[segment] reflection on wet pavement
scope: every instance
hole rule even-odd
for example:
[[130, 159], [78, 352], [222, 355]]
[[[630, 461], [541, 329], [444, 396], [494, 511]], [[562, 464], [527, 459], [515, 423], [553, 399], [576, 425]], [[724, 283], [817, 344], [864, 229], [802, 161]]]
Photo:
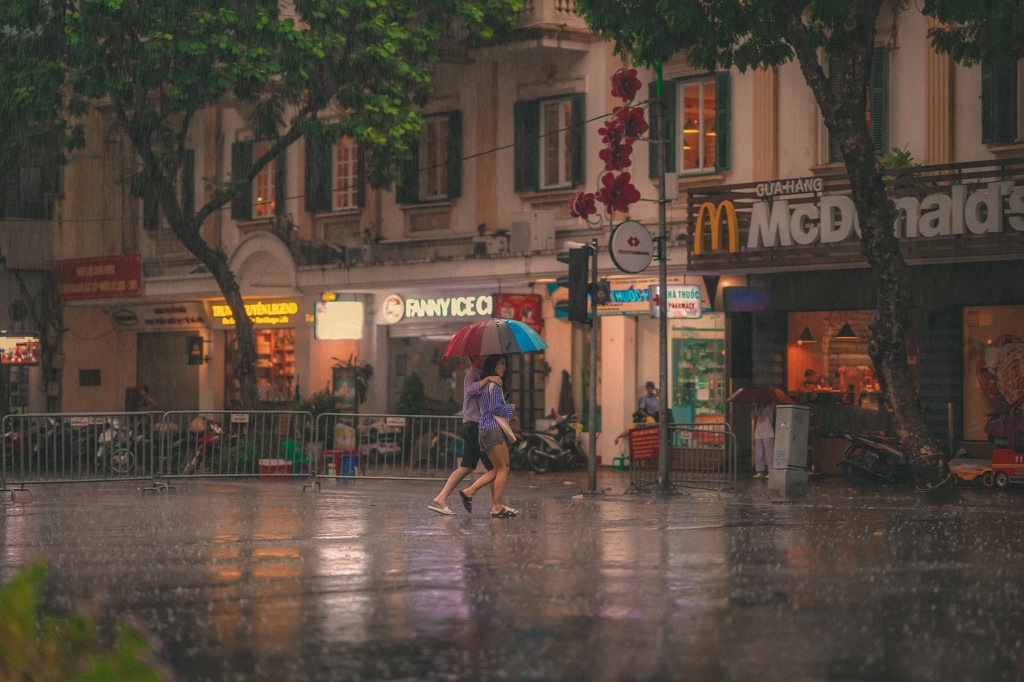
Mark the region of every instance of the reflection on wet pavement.
[[178, 495], [143, 496], [130, 484], [56, 486], [35, 490], [35, 502], [0, 509], [0, 576], [5, 581], [27, 564], [46, 559], [54, 569], [46, 597], [48, 607], [137, 616], [163, 645], [163, 655], [185, 680], [1024, 680], [1024, 610], [1019, 566], [1024, 565], [1024, 495], [969, 488], [960, 506], [924, 507], [907, 489], [854, 489], [837, 480], [814, 483], [806, 501], [779, 503], [766, 498], [763, 486], [747, 485], [734, 494], [694, 491], [678, 495], [623, 495], [626, 479], [601, 473], [610, 494], [572, 500], [585, 484], [585, 474], [514, 475], [507, 496], [524, 511], [523, 518], [491, 520], [484, 512], [444, 517], [425, 510], [439, 483], [430, 482], [345, 481], [314, 494], [301, 492], [301, 483], [197, 482], [182, 486]]

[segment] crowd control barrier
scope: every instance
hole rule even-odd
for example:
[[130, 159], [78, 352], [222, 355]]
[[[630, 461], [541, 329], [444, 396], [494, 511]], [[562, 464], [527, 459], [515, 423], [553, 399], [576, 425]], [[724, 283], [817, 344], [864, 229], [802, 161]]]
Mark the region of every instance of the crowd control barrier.
[[18, 414], [5, 416], [2, 422], [4, 446], [0, 485], [4, 501], [13, 500], [17, 494], [30, 495], [26, 484], [114, 480], [152, 480], [144, 490], [164, 491], [172, 488], [174, 479], [197, 476], [214, 477], [256, 476], [269, 480], [305, 480], [319, 487], [319, 478], [338, 479], [362, 476], [385, 478], [445, 478], [462, 456], [461, 417], [336, 414], [322, 414], [315, 418], [307, 411], [173, 411], [169, 412], [120, 412], [77, 414]]
[[[721, 423], [703, 424], [670, 424], [670, 437], [668, 479], [668, 486], [673, 489], [684, 487], [718, 490], [735, 490], [737, 479], [737, 471], [735, 438], [728, 424]], [[626, 493], [653, 492], [658, 490], [659, 460], [658, 455], [658, 429], [656, 425], [631, 430], [630, 435], [630, 483]]]

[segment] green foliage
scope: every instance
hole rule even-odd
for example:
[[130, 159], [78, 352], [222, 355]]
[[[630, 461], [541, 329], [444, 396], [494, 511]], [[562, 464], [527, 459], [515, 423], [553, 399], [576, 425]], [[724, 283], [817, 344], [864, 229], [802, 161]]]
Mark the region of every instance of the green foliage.
[[937, 51], [951, 54], [956, 61], [968, 65], [980, 63], [984, 59], [1015, 61], [1024, 57], [1024, 3], [1019, 0], [989, 0], [983, 3], [972, 0], [925, 0], [922, 10], [925, 15], [938, 19], [941, 23], [928, 32]]
[[109, 646], [101, 645], [95, 625], [85, 617], [75, 616], [64, 619], [39, 612], [39, 592], [47, 572], [44, 565], [38, 564], [19, 574], [8, 584], [0, 587], [0, 680], [23, 681], [63, 681], [98, 682], [104, 680], [143, 681], [163, 679], [162, 674], [139, 659], [139, 654], [149, 649], [148, 643], [136, 632], [126, 626], [117, 627], [115, 641]]
[[903, 150], [897, 147], [892, 147], [880, 160], [881, 164], [887, 168], [904, 168], [920, 166], [920, 164], [913, 161], [912, 155], [909, 150]]

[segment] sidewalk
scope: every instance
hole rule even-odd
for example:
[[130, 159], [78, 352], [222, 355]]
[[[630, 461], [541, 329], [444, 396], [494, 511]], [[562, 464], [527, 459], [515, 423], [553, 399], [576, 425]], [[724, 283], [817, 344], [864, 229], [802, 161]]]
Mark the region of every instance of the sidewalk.
[[911, 487], [851, 486], [839, 478], [812, 480], [805, 501], [772, 501], [763, 480], [741, 479], [736, 492], [682, 491], [677, 494], [625, 494], [629, 473], [600, 469], [597, 495], [584, 495], [586, 472], [542, 475], [513, 472], [505, 498], [523, 511], [522, 518], [491, 520], [485, 490], [471, 517], [452, 496], [453, 517], [426, 510], [441, 482], [359, 480], [329, 481], [320, 493], [302, 493], [301, 482], [185, 481], [176, 495], [142, 496], [132, 483], [39, 486], [32, 502], [0, 509], [0, 576], [6, 582], [19, 567], [44, 559], [54, 567], [45, 602], [58, 611], [87, 608], [122, 618], [132, 613], [146, 625], [163, 646], [163, 655], [183, 680], [775, 680], [1019, 680], [1024, 669], [1024, 606], [1018, 577], [1024, 550], [1024, 494], [967, 489], [962, 504], [939, 508], [923, 506]]

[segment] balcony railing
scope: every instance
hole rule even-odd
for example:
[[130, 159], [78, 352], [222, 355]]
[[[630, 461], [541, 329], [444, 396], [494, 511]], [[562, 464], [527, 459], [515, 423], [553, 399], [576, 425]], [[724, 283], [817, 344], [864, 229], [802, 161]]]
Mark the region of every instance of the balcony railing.
[[574, 0], [524, 0], [523, 7], [518, 14], [518, 25], [520, 29], [543, 28], [557, 28], [584, 31], [588, 31], [586, 23], [576, 12]]

